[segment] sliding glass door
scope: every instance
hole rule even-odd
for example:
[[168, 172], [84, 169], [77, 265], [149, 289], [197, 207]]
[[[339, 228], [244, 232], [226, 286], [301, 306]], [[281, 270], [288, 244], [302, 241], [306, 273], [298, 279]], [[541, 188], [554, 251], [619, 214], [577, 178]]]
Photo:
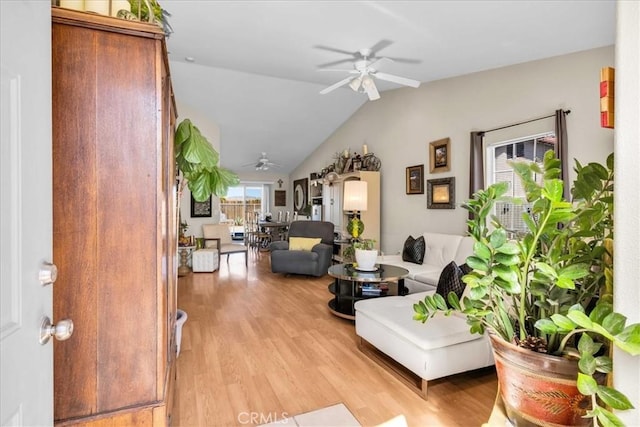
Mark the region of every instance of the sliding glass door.
[[221, 216], [220, 221], [238, 226], [242, 226], [248, 213], [252, 213], [257, 212], [262, 214], [266, 211], [267, 201], [265, 196], [266, 192], [264, 186], [259, 184], [241, 184], [241, 185], [229, 188], [226, 196], [222, 197], [220, 202]]

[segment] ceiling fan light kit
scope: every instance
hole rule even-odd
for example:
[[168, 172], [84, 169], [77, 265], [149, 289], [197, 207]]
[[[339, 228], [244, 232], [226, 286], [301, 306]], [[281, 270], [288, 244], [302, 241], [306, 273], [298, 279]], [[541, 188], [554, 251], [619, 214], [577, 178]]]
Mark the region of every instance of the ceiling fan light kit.
[[[420, 82], [409, 78], [378, 72], [377, 67], [385, 62], [400, 62], [413, 63], [420, 62], [419, 60], [399, 58], [377, 57], [376, 52], [391, 44], [389, 40], [383, 40], [377, 43], [373, 48], [362, 49], [354, 53], [332, 48], [321, 46], [315, 46], [318, 48], [344, 54], [352, 55], [355, 61], [348, 59], [330, 62], [320, 66], [319, 71], [335, 71], [344, 72], [357, 75], [348, 77], [320, 91], [320, 94], [326, 94], [347, 84], [354, 91], [360, 93], [366, 93], [371, 101], [379, 99], [380, 95], [374, 80], [377, 79], [415, 88], [419, 87]], [[327, 67], [345, 62], [353, 62], [353, 70], [344, 70], [328, 69]]]

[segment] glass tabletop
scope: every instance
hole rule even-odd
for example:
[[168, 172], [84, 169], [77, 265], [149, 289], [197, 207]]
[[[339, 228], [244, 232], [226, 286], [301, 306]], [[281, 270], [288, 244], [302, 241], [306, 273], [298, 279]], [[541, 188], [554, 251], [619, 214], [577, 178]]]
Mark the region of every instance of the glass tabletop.
[[409, 271], [404, 268], [392, 265], [382, 264], [375, 264], [376, 271], [362, 271], [357, 269], [350, 263], [347, 264], [338, 264], [330, 266], [328, 272], [330, 276], [345, 280], [364, 282], [373, 282], [396, 281], [402, 279], [408, 275]]

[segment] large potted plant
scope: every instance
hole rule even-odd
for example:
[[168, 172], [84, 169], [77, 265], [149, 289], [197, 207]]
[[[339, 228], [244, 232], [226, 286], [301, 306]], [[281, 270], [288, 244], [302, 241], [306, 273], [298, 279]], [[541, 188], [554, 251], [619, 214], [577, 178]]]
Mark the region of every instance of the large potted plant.
[[[626, 325], [626, 317], [613, 311], [612, 301], [613, 283], [612, 243], [613, 235], [613, 155], [609, 156], [605, 166], [595, 163], [583, 166], [576, 161], [577, 178], [572, 189], [573, 202], [564, 200], [559, 161], [550, 150], [545, 154], [542, 164], [530, 162], [511, 162], [514, 170], [521, 180], [529, 207], [522, 217], [528, 231], [515, 234], [506, 229], [492, 212], [496, 203], [503, 200], [508, 188], [508, 183], [498, 183], [478, 192], [464, 207], [472, 214], [468, 224], [474, 243], [474, 253], [466, 262], [473, 270], [462, 278], [469, 289], [462, 301], [453, 293], [444, 298], [436, 293], [414, 305], [414, 319], [424, 322], [437, 313], [459, 311], [466, 316], [472, 332], [483, 333], [488, 330], [495, 356], [501, 395], [508, 417], [514, 425], [621, 425], [620, 419], [609, 409], [623, 410], [634, 407], [624, 395], [606, 384], [604, 376], [612, 370], [610, 351], [614, 345], [633, 355], [640, 355], [640, 324]], [[545, 378], [556, 366], [558, 372]]]
[[237, 185], [239, 180], [236, 174], [219, 166], [219, 155], [208, 140], [204, 137], [196, 126], [188, 119], [184, 119], [177, 127], [174, 138], [176, 166], [182, 175], [178, 188], [178, 204], [183, 191], [186, 185], [196, 201], [204, 202], [212, 195], [225, 196], [229, 186]]

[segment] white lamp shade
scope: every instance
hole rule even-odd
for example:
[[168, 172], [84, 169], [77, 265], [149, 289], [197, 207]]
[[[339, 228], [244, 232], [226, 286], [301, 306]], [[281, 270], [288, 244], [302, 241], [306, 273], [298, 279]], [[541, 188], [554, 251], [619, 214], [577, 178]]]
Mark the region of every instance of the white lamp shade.
[[347, 211], [367, 211], [367, 181], [351, 180], [344, 182], [343, 209]]

